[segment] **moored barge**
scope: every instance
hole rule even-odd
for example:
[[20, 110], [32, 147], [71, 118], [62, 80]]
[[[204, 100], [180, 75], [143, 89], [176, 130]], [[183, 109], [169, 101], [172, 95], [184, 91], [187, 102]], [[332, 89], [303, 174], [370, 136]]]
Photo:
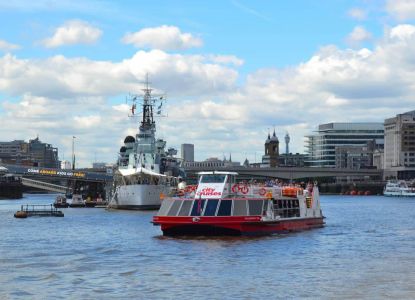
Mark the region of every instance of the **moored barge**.
[[319, 190], [316, 185], [310, 184], [305, 188], [294, 186], [264, 186], [236, 183], [237, 172], [200, 172], [197, 188], [182, 191], [181, 196], [176, 196], [165, 198], [156, 216], [153, 217], [153, 224], [160, 226], [164, 236], [191, 235], [265, 235], [310, 229], [324, 226], [324, 219], [320, 206]]

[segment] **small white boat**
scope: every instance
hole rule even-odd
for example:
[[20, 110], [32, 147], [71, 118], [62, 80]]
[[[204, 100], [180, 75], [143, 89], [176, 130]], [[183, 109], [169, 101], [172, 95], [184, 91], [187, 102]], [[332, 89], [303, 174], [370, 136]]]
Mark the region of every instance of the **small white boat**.
[[85, 201], [83, 199], [81, 194], [74, 194], [73, 193], [72, 200], [69, 206], [72, 207], [85, 207]]
[[384, 189], [384, 196], [401, 197], [415, 197], [415, 188], [409, 187], [408, 186], [406, 182], [402, 180], [398, 181], [388, 181]]

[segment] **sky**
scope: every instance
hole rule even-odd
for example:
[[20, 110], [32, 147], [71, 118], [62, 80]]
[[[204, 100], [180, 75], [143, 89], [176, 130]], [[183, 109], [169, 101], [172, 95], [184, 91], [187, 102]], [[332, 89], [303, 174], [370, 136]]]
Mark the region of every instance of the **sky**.
[[157, 119], [157, 136], [166, 139], [168, 147], [179, 149], [181, 143], [194, 143], [196, 160], [232, 154], [232, 160], [259, 162], [264, 151], [264, 143], [269, 131], [275, 130], [280, 140], [280, 152], [285, 151], [284, 137], [287, 132], [291, 135], [290, 152], [304, 153], [305, 136], [313, 133], [319, 124], [331, 122], [377, 122], [415, 108], [415, 0], [336, 0], [250, 1], [246, 0], [196, 1], [71, 1], [67, 0], [9, 1], [1, 0], [0, 6], [0, 140], [30, 139], [39, 136], [40, 140], [59, 148], [60, 159], [70, 159], [73, 135], [77, 160], [80, 166], [89, 167], [94, 161], [115, 162], [120, 148], [126, 135], [135, 135], [138, 127], [137, 121], [128, 117], [129, 106], [124, 99], [131, 93], [140, 93], [147, 73], [154, 91], [168, 96], [163, 117]]

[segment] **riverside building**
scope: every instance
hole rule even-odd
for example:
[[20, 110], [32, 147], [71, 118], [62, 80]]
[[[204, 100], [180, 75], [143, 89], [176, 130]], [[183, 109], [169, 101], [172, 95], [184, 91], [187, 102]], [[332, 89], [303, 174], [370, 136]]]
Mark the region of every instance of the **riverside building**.
[[9, 142], [0, 142], [0, 161], [6, 164], [11, 164], [31, 166], [39, 167], [56, 168], [60, 168], [60, 162], [58, 158], [58, 149], [49, 144], [41, 142], [38, 137], [27, 142], [20, 140], [16, 140]]
[[327, 167], [336, 168], [336, 148], [343, 149], [340, 147], [364, 147], [370, 142], [374, 142], [376, 148], [383, 148], [384, 140], [384, 128], [383, 123], [329, 123], [325, 124], [320, 124], [316, 133], [308, 136], [306, 136], [306, 153], [308, 158], [305, 162], [307, 166], [314, 167]]
[[220, 159], [216, 157], [212, 157], [207, 159], [203, 161], [184, 161], [183, 163], [183, 167], [188, 168], [201, 168], [201, 172], [204, 168], [226, 167], [236, 167], [241, 166], [241, 163], [232, 161], [232, 159], [231, 154], [227, 160], [225, 156], [222, 161]]
[[411, 179], [415, 178], [415, 110], [396, 115], [395, 117], [386, 119], [384, 123], [385, 135], [385, 145], [383, 158], [384, 172], [384, 177], [393, 177], [401, 179]]

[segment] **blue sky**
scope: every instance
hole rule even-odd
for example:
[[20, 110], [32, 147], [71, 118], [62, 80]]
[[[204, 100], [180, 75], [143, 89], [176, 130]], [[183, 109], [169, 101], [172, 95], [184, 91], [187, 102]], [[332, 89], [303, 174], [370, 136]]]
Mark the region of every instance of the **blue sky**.
[[[362, 21], [351, 18], [348, 14], [349, 10], [369, 1], [251, 1], [233, 0], [229, 1], [82, 1], [36, 1], [38, 4], [28, 4], [26, 0], [12, 4], [0, 4], [0, 15], [3, 23], [8, 25], [0, 27], [0, 33], [3, 39], [21, 45], [23, 48], [14, 52], [22, 58], [46, 57], [57, 54], [73, 57], [83, 56], [93, 59], [118, 61], [133, 54], [137, 49], [128, 45], [121, 44], [120, 39], [127, 32], [132, 32], [147, 27], [156, 27], [164, 24], [177, 26], [184, 32], [190, 32], [201, 37], [205, 43], [202, 48], [188, 49], [185, 53], [216, 53], [236, 55], [244, 60], [244, 65], [241, 69], [245, 72], [251, 72], [263, 67], [286, 67], [306, 60], [321, 47], [330, 44], [345, 46], [345, 36], [357, 25], [364, 24], [368, 30], [377, 34], [381, 33], [386, 17], [382, 7], [373, 4], [368, 6], [371, 14], [367, 19]], [[84, 20], [104, 30], [102, 38], [92, 47], [81, 45], [74, 45], [51, 49], [44, 49], [36, 43], [50, 34], [64, 22], [72, 19]]]
[[[281, 141], [286, 132], [290, 132], [292, 152], [304, 152], [304, 137], [320, 123], [336, 121], [377, 121], [412, 108], [414, 92], [412, 85], [412, 52], [415, 39], [415, 1], [404, 0], [386, 1], [359, 0], [351, 1], [251, 1], [241, 0], [219, 1], [43, 1], [17, 1], [0, 3], [0, 65], [3, 70], [0, 75], [0, 90], [1, 140], [28, 139], [38, 134], [44, 141], [58, 146], [61, 152], [69, 152], [72, 134], [79, 135], [80, 161], [86, 166], [94, 159], [112, 162], [125, 135], [134, 133], [134, 124], [125, 119], [128, 109], [123, 103], [128, 92], [138, 92], [145, 73], [149, 72], [154, 86], [169, 96], [169, 118], [159, 120], [158, 134], [167, 139], [169, 146], [179, 147], [181, 143], [195, 143], [197, 160], [232, 152], [234, 158], [242, 161], [246, 157], [252, 161], [262, 155], [263, 142], [268, 130], [275, 127]], [[11, 125], [17, 128], [13, 132], [7, 129]]]

